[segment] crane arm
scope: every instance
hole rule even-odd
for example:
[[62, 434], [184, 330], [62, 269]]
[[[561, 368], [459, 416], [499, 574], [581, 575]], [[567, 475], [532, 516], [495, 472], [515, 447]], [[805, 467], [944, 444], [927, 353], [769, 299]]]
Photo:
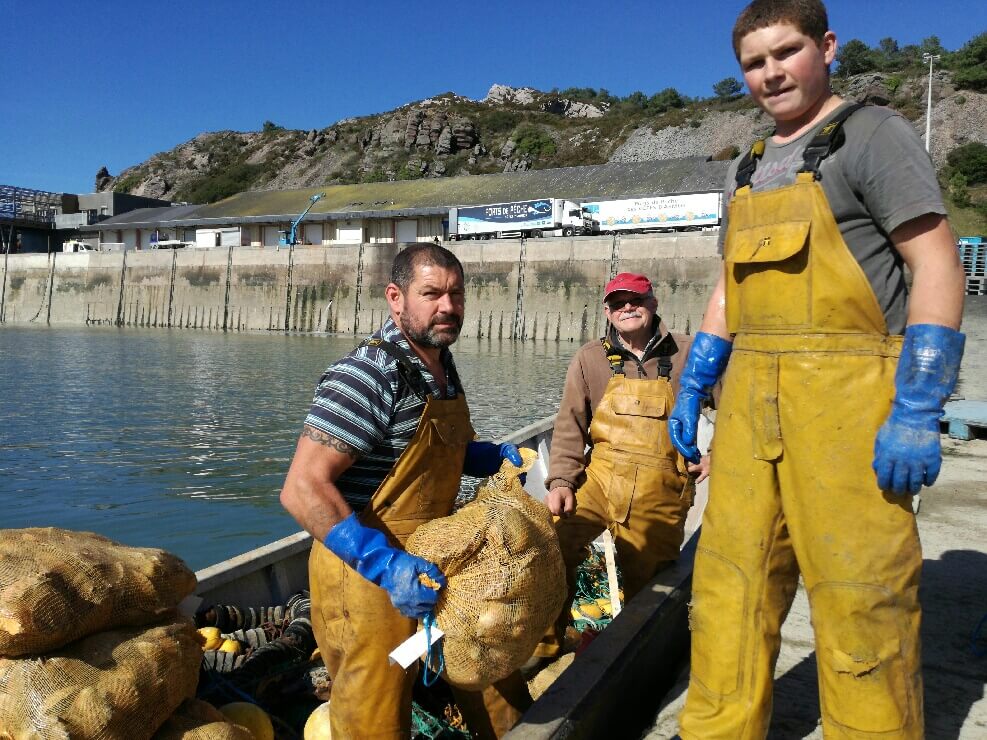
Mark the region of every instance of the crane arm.
[[286, 236], [285, 243], [288, 245], [292, 245], [296, 244], [296, 233], [298, 225], [321, 198], [325, 197], [325, 192], [311, 196], [309, 205], [305, 209], [291, 224], [289, 232]]

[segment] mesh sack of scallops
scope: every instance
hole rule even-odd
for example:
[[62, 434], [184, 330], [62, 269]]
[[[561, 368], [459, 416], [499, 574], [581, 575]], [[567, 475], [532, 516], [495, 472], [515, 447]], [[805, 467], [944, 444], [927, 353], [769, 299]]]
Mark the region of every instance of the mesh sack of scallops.
[[185, 701], [158, 730], [151, 740], [254, 740], [252, 733], [243, 727], [233, 723], [220, 711], [207, 702], [195, 699]]
[[141, 625], [159, 621], [196, 587], [195, 574], [177, 557], [161, 549], [126, 547], [96, 534], [51, 528], [0, 529], [0, 656], [8, 657], [44, 653], [96, 632], [116, 627]]
[[195, 696], [202, 653], [200, 639], [191, 623], [184, 621], [152, 627], [130, 627], [96, 633], [42, 656], [0, 659], [0, 738], [120, 738], [137, 739], [150, 737], [184, 701]]
[[444, 679], [462, 689], [479, 690], [511, 674], [528, 660], [541, 637], [558, 616], [567, 595], [563, 562], [549, 509], [526, 493], [518, 476], [530, 469], [538, 455], [533, 450], [521, 449], [524, 464], [520, 469], [505, 461], [499, 472], [482, 483], [474, 500], [449, 517], [437, 519], [420, 526], [408, 540], [406, 550], [435, 563], [447, 577], [447, 584], [440, 594], [435, 613], [435, 622], [445, 634], [442, 646], [445, 668]]

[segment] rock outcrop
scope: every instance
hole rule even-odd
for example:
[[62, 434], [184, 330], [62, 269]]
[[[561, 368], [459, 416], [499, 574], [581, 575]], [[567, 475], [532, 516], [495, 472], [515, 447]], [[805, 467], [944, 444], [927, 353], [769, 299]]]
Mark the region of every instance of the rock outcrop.
[[[757, 109], [740, 101], [726, 106], [702, 100], [657, 116], [642, 108], [572, 100], [555, 93], [495, 84], [479, 102], [450, 92], [408, 104], [387, 113], [343, 120], [325, 128], [296, 131], [266, 124], [262, 132], [223, 131], [201, 134], [167, 152], [160, 153], [112, 177], [104, 166], [96, 175], [96, 191], [113, 190], [180, 201], [210, 202], [244, 190], [300, 188], [354, 182], [518, 171], [614, 161], [628, 162], [695, 156], [724, 158], [770, 132], [772, 122]], [[953, 89], [948, 72], [938, 71], [933, 80], [932, 157], [940, 167], [951, 149], [972, 141], [987, 142], [987, 95]], [[897, 107], [912, 118], [920, 135], [924, 135], [927, 76], [902, 78], [884, 73], [867, 73], [848, 79], [834, 79], [834, 86], [844, 97]]]

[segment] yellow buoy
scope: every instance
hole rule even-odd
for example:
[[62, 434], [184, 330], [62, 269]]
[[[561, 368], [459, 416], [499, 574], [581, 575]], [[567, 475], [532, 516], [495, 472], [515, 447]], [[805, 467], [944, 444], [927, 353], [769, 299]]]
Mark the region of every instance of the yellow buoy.
[[311, 713], [304, 726], [303, 735], [304, 740], [331, 740], [330, 713], [330, 702], [325, 702], [318, 707]]
[[238, 654], [241, 652], [241, 645], [236, 639], [225, 639], [217, 649], [223, 652]]
[[597, 620], [601, 619], [603, 615], [603, 611], [597, 603], [593, 602], [588, 602], [584, 603], [579, 603], [573, 610], [573, 617], [576, 619], [584, 619]]
[[216, 627], [202, 627], [198, 631], [204, 641], [203, 648], [206, 650], [218, 650], [224, 642], [220, 629]]
[[259, 707], [248, 702], [234, 702], [220, 707], [220, 711], [232, 722], [243, 727], [249, 731], [255, 740], [274, 740], [274, 730], [270, 717]]

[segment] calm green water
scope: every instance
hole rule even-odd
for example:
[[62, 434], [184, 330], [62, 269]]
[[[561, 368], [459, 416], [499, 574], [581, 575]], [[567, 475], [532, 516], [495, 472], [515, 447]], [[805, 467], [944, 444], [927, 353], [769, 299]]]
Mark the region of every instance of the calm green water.
[[[98, 328], [5, 328], [0, 329], [0, 528], [51, 526], [97, 532], [127, 544], [167, 548], [198, 569], [297, 531], [297, 524], [279, 507], [278, 494], [317, 380], [326, 366], [355, 346], [355, 338]], [[482, 340], [462, 340], [453, 347], [478, 433], [492, 439], [555, 412], [566, 368], [575, 344]]]

